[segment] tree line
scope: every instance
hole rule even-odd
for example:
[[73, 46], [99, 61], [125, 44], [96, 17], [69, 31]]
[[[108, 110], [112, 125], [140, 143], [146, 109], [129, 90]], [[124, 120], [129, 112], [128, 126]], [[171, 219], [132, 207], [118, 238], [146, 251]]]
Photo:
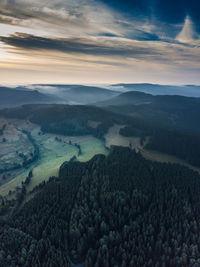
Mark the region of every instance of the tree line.
[[200, 239], [198, 234], [200, 229], [200, 177], [198, 173], [177, 164], [157, 163], [146, 160], [140, 154], [127, 148], [113, 147], [109, 156], [98, 155], [85, 164], [75, 161], [66, 162], [60, 167], [59, 178], [52, 177], [49, 181], [38, 186], [34, 197], [17, 211], [13, 212], [9, 218], [1, 220], [0, 235], [0, 261], [3, 266], [69, 266], [73, 263], [81, 264], [85, 267], [134, 266], [158, 266], [175, 267], [200, 266]]

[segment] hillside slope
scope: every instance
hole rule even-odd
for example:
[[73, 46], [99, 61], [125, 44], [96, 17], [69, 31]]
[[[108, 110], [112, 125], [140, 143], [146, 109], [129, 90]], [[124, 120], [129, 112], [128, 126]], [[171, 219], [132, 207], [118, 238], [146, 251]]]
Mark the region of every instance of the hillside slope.
[[24, 104], [39, 103], [53, 103], [62, 102], [60, 101], [62, 100], [55, 96], [51, 96], [46, 94], [41, 93], [36, 90], [32, 91], [33, 90], [21, 89], [22, 90], [5, 87], [0, 87], [0, 108], [6, 107], [17, 106]]
[[57, 96], [65, 100], [65, 99], [69, 101], [69, 103], [76, 104], [90, 104], [99, 101], [103, 101], [111, 98], [118, 95], [120, 92], [115, 91], [102, 88], [93, 86], [75, 85], [66, 85], [46, 84], [44, 85], [33, 85], [34, 87], [35, 88], [41, 92], [47, 92]]
[[175, 96], [166, 95], [160, 96], [155, 96], [139, 92], [126, 92], [110, 100], [98, 103], [97, 105], [105, 108], [114, 112], [126, 115], [132, 116], [135, 118], [141, 119], [153, 125], [179, 131], [196, 133], [200, 133], [200, 124], [198, 123], [200, 115], [200, 98], [196, 98], [179, 96], [175, 95]]
[[117, 106], [132, 105], [136, 105], [147, 104], [151, 103], [154, 99], [154, 96], [141, 92], [127, 92], [120, 94], [113, 98], [106, 101], [101, 101], [96, 103], [97, 106], [105, 107], [108, 106]]
[[[168, 85], [152, 84], [146, 83], [130, 84], [126, 84], [122, 83], [120, 84], [115, 84], [114, 83], [113, 88], [119, 88], [119, 90], [136, 91], [147, 93], [154, 95], [177, 95], [191, 97], [200, 97], [200, 86], [196, 85]], [[112, 85], [110, 88], [112, 89]]]
[[127, 120], [125, 116], [121, 115], [117, 115], [110, 111], [104, 110], [100, 108], [94, 106], [74, 105], [66, 105], [43, 104], [39, 105], [23, 105], [23, 106], [11, 109], [5, 109], [0, 111], [0, 116], [10, 118], [23, 119], [27, 119], [34, 123], [41, 125], [41, 130], [45, 132], [68, 135], [75, 136], [91, 134], [96, 137], [103, 138], [103, 136], [112, 125], [116, 123], [123, 124]]

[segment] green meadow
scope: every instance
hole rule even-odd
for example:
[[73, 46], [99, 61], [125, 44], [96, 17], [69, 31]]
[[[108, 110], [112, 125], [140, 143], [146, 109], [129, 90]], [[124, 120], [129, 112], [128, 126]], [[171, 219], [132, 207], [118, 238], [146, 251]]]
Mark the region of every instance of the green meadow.
[[138, 137], [125, 137], [119, 134], [120, 129], [124, 127], [124, 125], [117, 125], [117, 124], [115, 125], [109, 129], [108, 133], [105, 136], [105, 143], [106, 147], [110, 148], [112, 145], [119, 146], [130, 147], [130, 146], [134, 149], [139, 149], [140, 145], [140, 138]]
[[[10, 190], [12, 191], [16, 189], [16, 187], [21, 185], [21, 184], [26, 178], [31, 170], [33, 170], [33, 176], [30, 183], [27, 187], [27, 190], [30, 191], [37, 185], [43, 181], [47, 181], [49, 177], [58, 175], [59, 168], [63, 162], [68, 161], [75, 155], [79, 161], [87, 161], [97, 154], [108, 154], [108, 150], [104, 146], [104, 142], [92, 136], [86, 136], [74, 137], [51, 134], [39, 134], [40, 130], [38, 126], [22, 121], [16, 121], [11, 125], [18, 129], [24, 129], [30, 131], [33, 137], [40, 149], [40, 156], [38, 160], [26, 168], [22, 168], [17, 171], [10, 172], [12, 179], [5, 183], [0, 186], [0, 195], [7, 195]], [[80, 145], [82, 154], [78, 157], [78, 149], [76, 146], [76, 144]], [[10, 156], [10, 161], [13, 161], [13, 152]], [[21, 148], [20, 138], [17, 145]], [[16, 134], [14, 130], [12, 134]], [[27, 142], [27, 146], [29, 145]]]
[[[76, 156], [77, 160], [84, 162], [90, 160], [94, 155], [99, 154], [107, 155], [109, 152], [109, 148], [113, 145], [128, 147], [140, 151], [145, 158], [155, 161], [178, 163], [186, 166], [200, 172], [200, 169], [192, 166], [184, 161], [172, 156], [144, 149], [140, 144], [140, 137], [124, 137], [119, 134], [120, 129], [124, 127], [124, 125], [115, 125], [109, 129], [108, 133], [105, 136], [105, 142], [90, 135], [73, 137], [53, 134], [42, 134], [39, 126], [23, 120], [7, 120], [8, 126], [5, 134], [7, 138], [7, 142], [4, 144], [0, 144], [3, 149], [4, 158], [0, 153], [1, 166], [10, 165], [11, 167], [14, 162], [19, 162], [19, 158], [15, 151], [26, 153], [29, 153], [33, 149], [30, 143], [22, 133], [22, 130], [29, 131], [34, 139], [40, 150], [40, 154], [39, 159], [27, 167], [23, 167], [17, 170], [6, 173], [7, 178], [4, 182], [2, 178], [3, 174], [1, 174], [1, 178], [0, 195], [6, 196], [10, 190], [15, 191], [17, 187], [21, 185], [28, 175], [31, 170], [33, 171], [33, 176], [30, 183], [27, 187], [27, 190], [30, 191], [43, 181], [47, 181], [52, 176], [58, 176], [59, 169], [63, 162], [68, 161], [73, 157]], [[79, 145], [81, 150], [80, 154], [77, 145]], [[0, 121], [5, 123], [5, 119]]]

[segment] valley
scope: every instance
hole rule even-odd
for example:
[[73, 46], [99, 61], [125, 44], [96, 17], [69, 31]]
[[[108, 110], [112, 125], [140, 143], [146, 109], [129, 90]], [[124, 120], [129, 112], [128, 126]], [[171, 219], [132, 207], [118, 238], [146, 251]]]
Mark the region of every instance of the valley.
[[[200, 139], [197, 124], [199, 113], [199, 99], [171, 98], [164, 96], [158, 100], [150, 95], [136, 93], [117, 96], [116, 106], [101, 107], [88, 105], [44, 104], [29, 104], [0, 110], [0, 217], [2, 225], [0, 229], [0, 261], [2, 258], [5, 266], [9, 266], [11, 258], [14, 266], [50, 266], [50, 262], [55, 262], [54, 266], [144, 266], [151, 258], [152, 266], [158, 266], [156, 262], [168, 262], [166, 266], [191, 266], [182, 264], [184, 262], [191, 262], [193, 252], [189, 252], [187, 260], [178, 259], [180, 252], [176, 252], [176, 260], [170, 260], [175, 254], [168, 256], [163, 249], [157, 254], [161, 243], [166, 244], [168, 252], [171, 248], [171, 240], [182, 235], [183, 239], [176, 238], [182, 251], [182, 239], [190, 251], [190, 246], [197, 243], [194, 221], [199, 218], [200, 166]], [[190, 229], [189, 235], [184, 236], [188, 224]], [[176, 229], [178, 219], [182, 227]], [[108, 258], [99, 255], [105, 252]], [[155, 253], [156, 257], [151, 257], [151, 251]], [[122, 254], [128, 256], [123, 259]], [[163, 218], [167, 223], [163, 224]], [[181, 261], [181, 265], [175, 263]]]
[[[0, 173], [0, 180], [1, 184], [0, 189], [0, 195], [6, 196], [10, 191], [15, 191], [27, 177], [30, 171], [34, 172], [30, 183], [27, 187], [28, 192], [43, 181], [47, 181], [52, 176], [57, 176], [59, 168], [64, 161], [68, 161], [75, 156], [80, 161], [87, 161], [97, 154], [109, 154], [102, 141], [90, 135], [82, 136], [68, 136], [52, 134], [46, 134], [42, 133], [39, 126], [24, 120], [5, 119], [1, 118], [1, 124], [5, 123], [8, 125], [5, 134], [6, 138], [6, 142], [1, 144], [1, 169], [5, 168], [12, 169], [13, 165], [17, 163], [22, 166], [22, 160], [16, 153], [16, 151], [25, 155], [30, 154], [33, 149], [31, 144], [21, 132], [25, 130], [31, 133], [31, 135], [39, 147], [40, 153], [38, 159], [24, 167], [23, 166], [16, 169]], [[81, 152], [79, 152], [79, 144]]]
[[[185, 161], [178, 158], [177, 157], [156, 151], [145, 149], [145, 145], [149, 142], [149, 138], [147, 136], [145, 143], [141, 145], [141, 137], [128, 137], [120, 135], [120, 130], [124, 128], [126, 125], [115, 124], [109, 128], [108, 132], [104, 136], [104, 140], [101, 140], [91, 135], [75, 136], [67, 136], [59, 134], [47, 133], [43, 133], [39, 125], [32, 123], [27, 120], [11, 119], [0, 117], [0, 127], [6, 124], [6, 128], [1, 138], [1, 149], [0, 153], [1, 165], [1, 169], [6, 171], [1, 171], [0, 176], [0, 195], [5, 196], [9, 194], [11, 196], [21, 189], [21, 185], [26, 179], [31, 171], [33, 175], [30, 183], [26, 187], [28, 192], [29, 192], [43, 181], [48, 181], [49, 177], [56, 176], [57, 178], [59, 169], [63, 162], [75, 159], [81, 162], [85, 162], [91, 159], [94, 155], [99, 154], [108, 155], [109, 151], [112, 146], [117, 146], [128, 147], [135, 150], [136, 152], [140, 152], [144, 158], [157, 162], [172, 163], [180, 164], [200, 173], [200, 168], [193, 166]], [[24, 157], [28, 158], [33, 154], [34, 148], [33, 146], [24, 133], [24, 131], [30, 133], [36, 144], [39, 148], [39, 157], [26, 166], [23, 166]], [[99, 122], [89, 121], [88, 124], [95, 128], [99, 125]], [[6, 136], [6, 141], [3, 143], [4, 136]], [[14, 167], [18, 165], [15, 169]]]

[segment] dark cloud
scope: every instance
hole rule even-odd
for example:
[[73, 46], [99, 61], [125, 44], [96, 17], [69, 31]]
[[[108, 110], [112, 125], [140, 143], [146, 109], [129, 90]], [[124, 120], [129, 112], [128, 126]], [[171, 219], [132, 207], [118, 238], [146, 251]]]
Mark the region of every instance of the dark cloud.
[[101, 33], [96, 36], [107, 37], [120, 37], [120, 36], [112, 33], [108, 33], [104, 32], [106, 33]]
[[94, 41], [90, 39], [78, 38], [67, 38], [53, 39], [47, 38], [26, 34], [17, 33], [8, 37], [0, 37], [0, 41], [6, 44], [17, 48], [29, 50], [50, 50], [62, 52], [67, 53], [76, 53], [89, 55], [102, 56], [130, 57], [135, 58], [143, 58], [146, 56], [158, 56], [159, 54], [157, 51], [150, 47], [142, 47], [131, 45], [128, 43], [119, 43], [115, 40], [112, 42], [99, 41]]
[[[61, 27], [65, 25], [65, 27], [75, 25], [73, 26], [78, 26], [83, 28], [88, 26], [87, 16], [87, 12], [84, 13], [83, 6], [74, 5], [76, 6], [74, 7], [70, 4], [72, 0], [66, 1], [60, 1], [59, 5], [56, 4], [57, 0], [53, 1], [47, 1], [47, 3], [41, 3], [27, 2], [18, 0], [13, 2], [6, 0], [6, 4], [3, 5], [0, 0], [0, 22], [6, 24], [23, 26], [30, 25], [30, 19], [34, 20], [38, 22], [42, 22], [50, 24], [55, 27], [57, 25]], [[78, 0], [76, 1], [82, 1]]]
[[14, 5], [6, 9], [1, 8], [1, 4], [0, 7], [0, 17], [3, 22], [4, 18], [5, 20], [9, 19], [11, 21], [16, 19], [23, 20], [30, 19], [35, 17], [34, 12], [31, 12], [22, 8], [21, 9]]

